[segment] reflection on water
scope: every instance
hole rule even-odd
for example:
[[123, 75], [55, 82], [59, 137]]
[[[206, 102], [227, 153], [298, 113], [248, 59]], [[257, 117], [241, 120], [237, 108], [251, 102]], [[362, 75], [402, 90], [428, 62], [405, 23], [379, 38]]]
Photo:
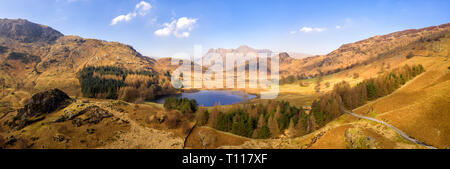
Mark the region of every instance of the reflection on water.
[[237, 103], [249, 100], [257, 97], [258, 96], [249, 94], [239, 91], [217, 90], [200, 90], [202, 91], [194, 92], [188, 92], [177, 95], [168, 96], [157, 99], [156, 102], [159, 103], [163, 104], [165, 99], [168, 97], [186, 98], [191, 99], [195, 99], [198, 103], [201, 106], [205, 106], [207, 107], [217, 105], [228, 105]]

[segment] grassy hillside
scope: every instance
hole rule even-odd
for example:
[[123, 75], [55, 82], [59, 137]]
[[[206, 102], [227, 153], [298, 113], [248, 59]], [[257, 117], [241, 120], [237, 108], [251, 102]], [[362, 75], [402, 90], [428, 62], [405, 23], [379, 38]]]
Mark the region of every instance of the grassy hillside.
[[[115, 42], [109, 42], [93, 39], [87, 39], [76, 36], [65, 36], [49, 27], [37, 24], [24, 20], [14, 20], [2, 19], [0, 22], [0, 30], [3, 34], [0, 37], [0, 78], [2, 90], [0, 103], [16, 107], [23, 106], [23, 102], [33, 94], [42, 91], [54, 88], [58, 88], [72, 96], [82, 96], [81, 85], [77, 74], [86, 67], [93, 66], [97, 67], [102, 66], [114, 66], [122, 69], [140, 72], [151, 72], [155, 77], [159, 78], [159, 72], [153, 70], [153, 66], [156, 61], [148, 57], [143, 56], [130, 46]], [[12, 26], [22, 28], [17, 30], [13, 29], [8, 29]], [[162, 80], [165, 76], [161, 76], [158, 80]], [[157, 85], [163, 85], [163, 83]]]
[[[426, 72], [419, 75], [389, 95], [370, 102], [354, 110], [354, 112], [385, 121], [395, 126], [410, 136], [424, 143], [440, 148], [449, 148], [449, 120], [450, 100], [449, 96], [450, 64], [448, 59], [449, 41], [449, 33], [440, 38], [407, 47], [403, 52], [388, 58], [376, 60], [369, 64], [356, 66], [350, 69], [322, 77], [320, 88], [321, 92], [331, 91], [333, 84], [346, 80], [353, 86], [365, 79], [376, 77], [393, 69], [407, 65], [422, 64]], [[293, 139], [282, 136], [276, 139], [260, 140], [251, 140], [241, 145], [230, 146], [232, 148], [311, 148], [315, 149], [328, 148], [411, 148], [425, 148], [402, 138], [392, 129], [381, 124], [344, 114], [321, 128], [307, 135]], [[319, 78], [304, 80], [311, 85], [305, 87], [298, 84], [285, 84], [281, 86], [280, 98], [302, 104], [298, 98], [311, 96], [315, 89], [313, 87]], [[322, 83], [329, 82], [332, 84], [328, 87]], [[355, 73], [359, 73], [357, 77], [353, 77]], [[316, 97], [310, 97], [311, 101]]]
[[[407, 63], [422, 63], [423, 59], [430, 59], [431, 63], [426, 65], [429, 70], [415, 78], [393, 93], [355, 109], [354, 112], [379, 119], [389, 123], [395, 126], [410, 136], [427, 144], [440, 148], [448, 148], [449, 114], [450, 107], [449, 101], [450, 64], [447, 57], [437, 57], [433, 59], [417, 57]], [[411, 142], [404, 139], [393, 130], [381, 124], [344, 114], [313, 133], [295, 139], [281, 138], [272, 140], [258, 141], [252, 141], [237, 147], [243, 147], [252, 148], [257, 147], [278, 148], [304, 148], [323, 149], [336, 148], [340, 149], [353, 148], [426, 148]], [[279, 145], [274, 147], [268, 145]], [[354, 142], [355, 139], [361, 142]]]
[[450, 124], [448, 123], [450, 119], [450, 76], [449, 61], [435, 64], [432, 70], [430, 70], [406, 85], [391, 95], [377, 100], [359, 108], [354, 111], [361, 114], [366, 114], [371, 113], [376, 117], [390, 123], [414, 137], [426, 143], [442, 148], [450, 148]]
[[[326, 55], [310, 57], [302, 59], [298, 59], [286, 65], [280, 66], [280, 72], [284, 72], [284, 77], [291, 75], [298, 77], [316, 76], [322, 74], [330, 74], [355, 67], [361, 65], [367, 65], [379, 59], [387, 59], [398, 55], [407, 56], [412, 52], [412, 55], [419, 56], [431, 56], [432, 52], [439, 48], [435, 41], [449, 35], [450, 24], [441, 24], [443, 25], [429, 27], [421, 29], [415, 29], [400, 31], [385, 35], [374, 37], [349, 44], [344, 44], [338, 49]], [[427, 46], [423, 45], [425, 43], [433, 43], [433, 51], [429, 51]]]

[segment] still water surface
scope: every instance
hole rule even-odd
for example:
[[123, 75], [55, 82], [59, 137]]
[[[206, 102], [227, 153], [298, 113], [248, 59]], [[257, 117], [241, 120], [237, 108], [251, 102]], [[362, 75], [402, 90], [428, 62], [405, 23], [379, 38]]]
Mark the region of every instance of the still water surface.
[[177, 95], [166, 96], [158, 99], [155, 102], [163, 104], [165, 99], [168, 97], [186, 98], [191, 99], [195, 99], [198, 103], [201, 106], [205, 106], [207, 107], [217, 105], [228, 105], [237, 103], [249, 100], [258, 97], [255, 95], [253, 95], [245, 93], [241, 91], [219, 90], [200, 90], [202, 91], [194, 92], [185, 92], [181, 94]]

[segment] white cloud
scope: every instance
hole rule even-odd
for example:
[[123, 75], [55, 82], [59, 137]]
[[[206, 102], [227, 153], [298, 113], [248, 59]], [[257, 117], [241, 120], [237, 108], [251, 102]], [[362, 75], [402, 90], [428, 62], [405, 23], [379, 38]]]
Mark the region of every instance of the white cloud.
[[313, 28], [307, 27], [303, 27], [299, 30], [302, 32], [307, 32], [305, 33], [313, 31]]
[[180, 29], [187, 29], [191, 30], [193, 25], [194, 24], [195, 24], [197, 19], [190, 19], [186, 17], [181, 17], [183, 18], [179, 18], [177, 22], [177, 28]]
[[320, 28], [306, 27], [302, 27], [302, 28], [298, 30], [294, 30], [289, 32], [291, 34], [295, 34], [301, 32], [305, 33], [318, 32], [323, 32], [327, 30], [326, 28]]
[[150, 3], [143, 1], [142, 1], [136, 5], [135, 10], [136, 11], [142, 16], [145, 16], [152, 7], [150, 4]]
[[135, 16], [136, 18], [136, 13], [129, 13], [126, 15], [120, 15], [113, 19], [111, 23], [111, 25], [115, 25], [119, 22], [125, 21], [127, 22], [134, 18]]
[[172, 20], [170, 23], [164, 23], [163, 25], [164, 27], [155, 31], [154, 34], [157, 36], [168, 36], [173, 35], [178, 38], [186, 38], [190, 36], [190, 33], [193, 29], [198, 19], [193, 18], [181, 17], [182, 18]]
[[298, 31], [306, 33], [313, 32], [322, 32], [326, 30], [326, 28], [317, 28], [307, 27], [303, 27]]
[[154, 33], [156, 36], [170, 36], [173, 30], [174, 24], [176, 22], [172, 21], [172, 23], [168, 24], [170, 23], [165, 23], [164, 26], [164, 28], [156, 30]]
[[137, 16], [137, 14], [144, 16], [149, 12], [152, 7], [150, 3], [143, 1], [142, 1], [136, 5], [134, 11], [129, 13], [125, 15], [120, 15], [116, 17], [113, 19], [112, 20], [110, 25], [112, 26], [117, 24], [117, 23], [125, 21], [126, 22], [127, 22], [131, 20]]
[[336, 29], [341, 29], [342, 28], [339, 24], [338, 26], [337, 24]]

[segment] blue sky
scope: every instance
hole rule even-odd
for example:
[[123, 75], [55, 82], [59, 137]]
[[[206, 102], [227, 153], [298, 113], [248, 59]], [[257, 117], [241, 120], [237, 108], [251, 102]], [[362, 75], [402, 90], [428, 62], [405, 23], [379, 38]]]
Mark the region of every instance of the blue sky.
[[195, 44], [202, 45], [205, 51], [211, 48], [235, 48], [241, 45], [248, 45], [254, 48], [314, 54], [325, 54], [337, 48], [344, 43], [349, 43], [375, 36], [412, 28], [419, 28], [442, 24], [450, 22], [450, 0], [444, 0], [309, 0], [144, 0], [0, 0], [0, 18], [23, 18], [38, 23], [48, 25], [67, 35], [78, 35], [85, 38], [93, 38], [111, 41], [116, 41], [131, 45], [144, 55], [156, 57], [167, 57], [179, 52], [187, 52], [191, 53]]

